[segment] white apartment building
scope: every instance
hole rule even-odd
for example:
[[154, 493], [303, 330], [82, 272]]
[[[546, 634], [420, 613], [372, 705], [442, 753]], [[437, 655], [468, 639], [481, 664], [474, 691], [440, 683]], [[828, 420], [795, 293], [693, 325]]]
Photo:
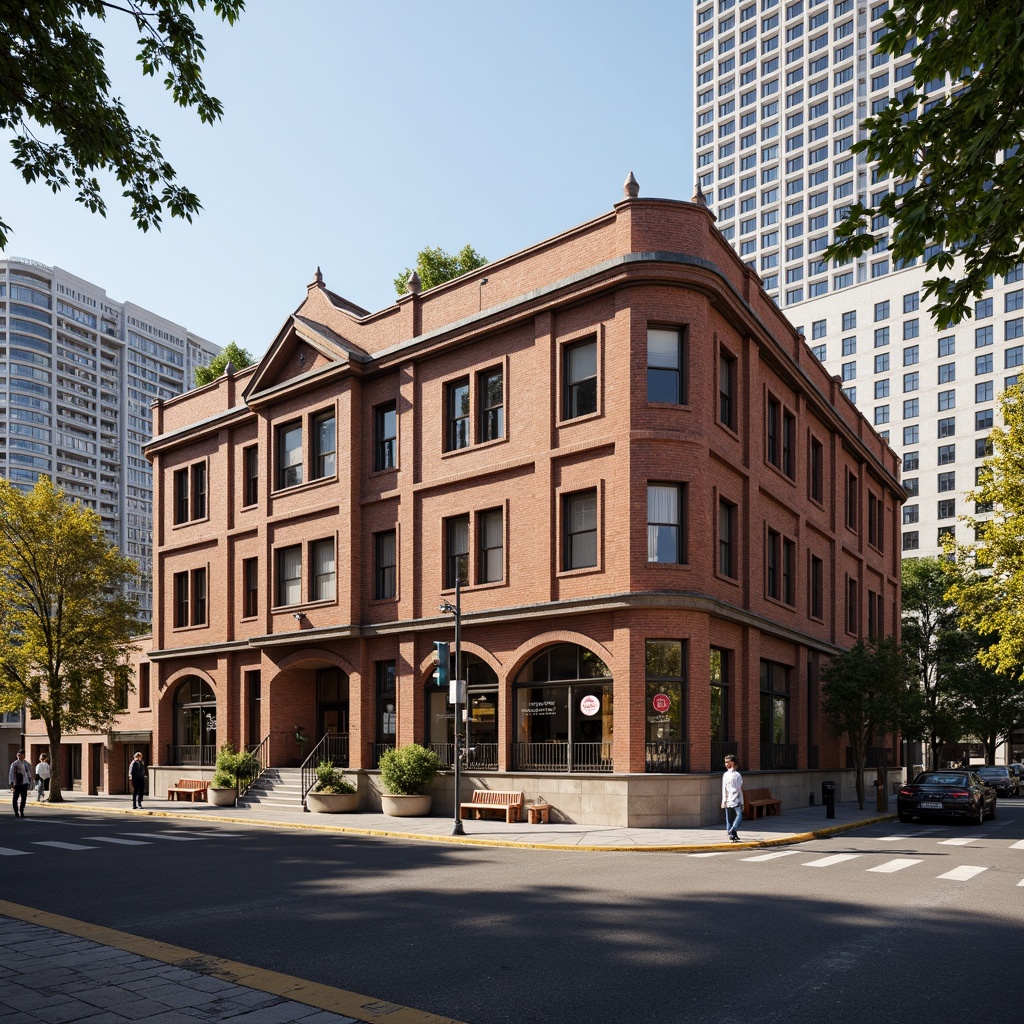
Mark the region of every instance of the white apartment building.
[[[998, 420], [997, 397], [1024, 367], [1024, 274], [1021, 267], [995, 282], [974, 308], [974, 319], [940, 332], [927, 312], [922, 265], [896, 266], [882, 242], [858, 261], [838, 267], [819, 258], [853, 201], [872, 202], [903, 183], [879, 179], [875, 165], [851, 151], [864, 119], [912, 84], [913, 56], [893, 57], [873, 52], [884, 31], [881, 17], [891, 4], [882, 0], [696, 0], [696, 176], [723, 233], [747, 263], [759, 272], [766, 288], [832, 373], [842, 378], [845, 392], [903, 458], [903, 482], [910, 495], [903, 511], [902, 549], [906, 556], [939, 554], [944, 534], [958, 530], [957, 516], [977, 511], [965, 501], [987, 449], [989, 431]], [[940, 95], [950, 83], [930, 82], [929, 95]], [[885, 218], [875, 219], [873, 232], [885, 230]]]
[[151, 437], [151, 401], [171, 397], [193, 387], [195, 366], [206, 365], [221, 349], [173, 322], [131, 303], [112, 300], [102, 288], [58, 268], [14, 257], [0, 260], [0, 476], [29, 490], [41, 475], [48, 475], [58, 487], [98, 512], [110, 539], [139, 565], [142, 574], [138, 595], [144, 621], [152, 617], [152, 471], [141, 450]]

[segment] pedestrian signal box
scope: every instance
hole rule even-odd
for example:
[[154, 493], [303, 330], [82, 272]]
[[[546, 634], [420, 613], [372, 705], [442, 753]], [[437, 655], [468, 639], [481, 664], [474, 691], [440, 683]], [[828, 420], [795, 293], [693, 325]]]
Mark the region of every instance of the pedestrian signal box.
[[435, 680], [438, 687], [446, 687], [449, 682], [450, 654], [449, 643], [445, 642], [434, 642], [437, 661], [437, 668], [435, 674]]

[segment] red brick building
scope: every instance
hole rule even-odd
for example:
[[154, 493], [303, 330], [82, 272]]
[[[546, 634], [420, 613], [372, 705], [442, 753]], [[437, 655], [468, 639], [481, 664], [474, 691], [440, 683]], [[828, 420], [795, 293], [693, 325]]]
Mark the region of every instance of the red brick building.
[[[259, 365], [154, 407], [154, 631], [147, 661], [149, 711], [133, 705], [118, 728], [152, 731], [151, 760], [180, 776], [184, 765], [209, 764], [217, 744], [261, 744], [271, 765], [297, 764], [324, 736], [350, 768], [372, 770], [383, 747], [414, 741], [432, 745], [450, 763], [453, 715], [434, 678], [434, 641], [453, 639], [453, 617], [438, 610], [461, 579], [462, 676], [469, 679], [471, 774], [499, 774], [486, 784], [543, 795], [568, 820], [655, 825], [716, 821], [721, 754], [735, 749], [744, 770], [770, 772], [763, 783], [802, 803], [818, 772], [845, 766], [845, 750], [821, 721], [817, 701], [819, 663], [857, 638], [899, 629], [899, 460], [849, 402], [718, 232], [704, 204], [628, 198], [595, 219], [420, 295], [418, 289], [372, 314], [329, 291], [318, 273]], [[437, 785], [436, 813], [451, 805], [451, 782]]]

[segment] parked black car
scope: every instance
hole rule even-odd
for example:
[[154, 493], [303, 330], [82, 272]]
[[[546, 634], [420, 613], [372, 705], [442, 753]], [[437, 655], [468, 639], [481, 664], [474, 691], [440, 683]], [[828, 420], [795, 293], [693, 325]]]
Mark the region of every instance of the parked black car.
[[897, 798], [898, 817], [901, 822], [910, 822], [915, 816], [926, 817], [949, 817], [966, 818], [979, 825], [988, 817], [996, 817], [996, 791], [973, 771], [957, 770], [922, 772], [908, 785], [901, 788]]
[[1006, 766], [981, 766], [974, 769], [975, 773], [980, 776], [983, 781], [994, 788], [999, 796], [1019, 796], [1019, 781], [1015, 774]]

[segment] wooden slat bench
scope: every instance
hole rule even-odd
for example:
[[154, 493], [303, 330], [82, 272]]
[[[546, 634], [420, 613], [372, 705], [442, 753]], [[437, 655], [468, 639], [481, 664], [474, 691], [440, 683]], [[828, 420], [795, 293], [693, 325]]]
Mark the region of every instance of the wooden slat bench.
[[744, 809], [744, 818], [755, 821], [759, 815], [764, 816], [770, 814], [781, 815], [781, 800], [774, 798], [769, 788], [745, 790]]
[[207, 800], [208, 781], [201, 779], [179, 779], [173, 787], [169, 787], [167, 799], [177, 801], [179, 797], [187, 794], [191, 802]]
[[470, 802], [460, 802], [460, 809], [464, 812], [469, 812], [478, 820], [484, 811], [499, 811], [504, 813], [506, 822], [512, 823], [521, 821], [524, 793], [520, 792], [493, 791], [489, 790], [477, 790], [472, 793]]

